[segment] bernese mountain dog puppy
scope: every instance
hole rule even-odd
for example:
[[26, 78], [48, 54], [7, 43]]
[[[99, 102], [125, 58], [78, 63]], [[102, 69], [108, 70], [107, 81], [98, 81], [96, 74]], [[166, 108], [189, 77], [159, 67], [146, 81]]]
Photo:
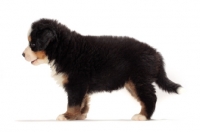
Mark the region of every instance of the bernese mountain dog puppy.
[[92, 93], [105, 91], [110, 92], [114, 90], [118, 90], [125, 87], [130, 93], [134, 97], [140, 102], [141, 108], [140, 113], [133, 116], [131, 120], [146, 120], [150, 119], [155, 109], [157, 99], [154, 86], [151, 84], [154, 82], [163, 90], [169, 93], [179, 93], [182, 86], [171, 81], [167, 76], [164, 67], [163, 59], [160, 53], [150, 46], [133, 38], [126, 37], [104, 36], [84, 36], [76, 32], [69, 29], [64, 25], [55, 20], [47, 19], [43, 19], [33, 22], [30, 30], [28, 36], [29, 45], [22, 54], [25, 58], [28, 61], [35, 65], [46, 63], [52, 68], [52, 75], [55, 79], [65, 90], [68, 96], [68, 105], [66, 113], [59, 115], [57, 120], [84, 120], [87, 116], [89, 108], [88, 104], [89, 100], [89, 97]]

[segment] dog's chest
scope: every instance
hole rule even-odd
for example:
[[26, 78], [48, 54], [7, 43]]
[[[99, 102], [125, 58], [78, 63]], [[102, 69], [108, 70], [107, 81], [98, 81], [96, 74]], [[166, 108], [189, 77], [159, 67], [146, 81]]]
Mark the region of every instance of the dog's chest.
[[65, 83], [65, 78], [64, 74], [60, 73], [58, 74], [56, 71], [54, 66], [52, 67], [51, 68], [51, 75], [53, 79], [54, 77], [54, 79], [59, 86], [63, 87], [64, 81]]

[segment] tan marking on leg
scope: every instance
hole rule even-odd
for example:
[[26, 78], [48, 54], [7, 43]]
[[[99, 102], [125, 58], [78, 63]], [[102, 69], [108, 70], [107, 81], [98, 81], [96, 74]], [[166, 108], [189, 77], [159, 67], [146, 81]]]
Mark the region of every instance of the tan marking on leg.
[[66, 116], [64, 117], [68, 119], [66, 120], [76, 120], [78, 117], [79, 116], [81, 115], [80, 108], [80, 106], [72, 106], [74, 107], [69, 107], [67, 108], [67, 112], [62, 115]]
[[31, 42], [32, 38], [31, 40], [31, 36], [28, 36], [28, 41]]
[[87, 114], [89, 110], [89, 103], [90, 97], [87, 95], [86, 94], [82, 102], [81, 107], [81, 115], [76, 119], [79, 120], [84, 120], [87, 116]]
[[146, 109], [144, 103], [141, 101], [140, 100], [141, 110], [139, 114], [147, 116], [146, 111]]
[[35, 53], [38, 59], [43, 59], [47, 56], [46, 55], [45, 51], [39, 51], [35, 52]]
[[129, 92], [130, 92], [133, 97], [135, 97], [140, 104], [141, 106], [141, 110], [139, 114], [147, 116], [146, 109], [144, 104], [140, 99], [137, 94], [137, 93], [134, 83], [131, 81], [127, 81], [129, 82], [125, 83], [125, 86]]

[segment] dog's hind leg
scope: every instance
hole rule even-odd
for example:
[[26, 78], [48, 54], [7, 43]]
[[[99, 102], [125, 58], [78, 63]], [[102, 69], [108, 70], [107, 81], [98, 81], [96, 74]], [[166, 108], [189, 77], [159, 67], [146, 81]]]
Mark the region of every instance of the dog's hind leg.
[[152, 115], [155, 109], [155, 106], [157, 98], [155, 94], [155, 90], [152, 84], [146, 83], [148, 84], [142, 83], [144, 84], [135, 84], [131, 81], [128, 81], [125, 85], [125, 86], [129, 92], [130, 92], [132, 96], [136, 98], [140, 103], [141, 107], [141, 109], [140, 113], [133, 116], [132, 119], [133, 120], [143, 121], [149, 119]]

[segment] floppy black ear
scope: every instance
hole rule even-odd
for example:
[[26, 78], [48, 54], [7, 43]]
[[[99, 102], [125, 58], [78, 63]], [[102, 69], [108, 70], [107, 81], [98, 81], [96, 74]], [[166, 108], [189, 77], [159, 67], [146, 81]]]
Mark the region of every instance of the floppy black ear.
[[56, 37], [56, 35], [54, 31], [47, 29], [45, 30], [44, 31], [41, 35], [40, 38], [39, 37], [37, 41], [38, 45], [37, 43], [38, 49], [38, 50], [42, 50], [46, 49], [46, 48], [49, 44], [49, 43], [55, 39]]

